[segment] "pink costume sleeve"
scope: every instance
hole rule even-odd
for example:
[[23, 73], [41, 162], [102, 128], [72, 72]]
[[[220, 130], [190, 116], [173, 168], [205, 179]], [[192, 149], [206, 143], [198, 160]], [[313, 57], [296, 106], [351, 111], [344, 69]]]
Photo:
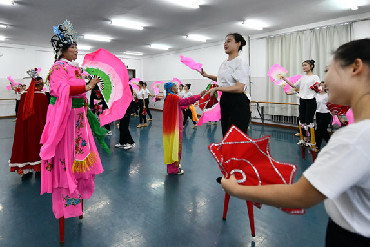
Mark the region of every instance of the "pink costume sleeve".
[[50, 77], [50, 95], [57, 97], [55, 105], [49, 104], [46, 122], [40, 143], [44, 144], [43, 145], [40, 152], [40, 156], [42, 160], [49, 160], [55, 156], [55, 151], [56, 147], [62, 138], [64, 134], [71, 107], [72, 109], [72, 99], [70, 96], [70, 86], [68, 83], [68, 77], [67, 70], [63, 64], [57, 61], [51, 68]]
[[202, 97], [199, 95], [195, 95], [190, 97], [184, 98], [180, 98], [179, 96], [179, 106], [185, 107], [190, 105], [194, 103], [200, 99]]

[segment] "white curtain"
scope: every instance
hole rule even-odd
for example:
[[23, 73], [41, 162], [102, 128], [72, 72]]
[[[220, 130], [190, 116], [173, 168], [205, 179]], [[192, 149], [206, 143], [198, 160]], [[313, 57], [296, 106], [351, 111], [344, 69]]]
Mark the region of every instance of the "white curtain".
[[[305, 33], [301, 31], [288, 34], [277, 36], [267, 38], [267, 67], [270, 68], [275, 62], [288, 70], [288, 77], [302, 73], [301, 64], [305, 59], [304, 57], [306, 44]], [[271, 102], [286, 103], [297, 103], [297, 97], [294, 95], [289, 96], [285, 94], [282, 88], [272, 83], [268, 77], [267, 86], [267, 101]], [[296, 116], [298, 115], [298, 107], [289, 105], [285, 105], [267, 104], [265, 107], [265, 114], [275, 115]]]
[[332, 53], [341, 45], [350, 41], [352, 36], [353, 24], [347, 24], [332, 26], [324, 27], [317, 29], [310, 30], [310, 58], [315, 60], [315, 66], [314, 73], [318, 75], [322, 81], [325, 77], [325, 68], [329, 63], [332, 57]]

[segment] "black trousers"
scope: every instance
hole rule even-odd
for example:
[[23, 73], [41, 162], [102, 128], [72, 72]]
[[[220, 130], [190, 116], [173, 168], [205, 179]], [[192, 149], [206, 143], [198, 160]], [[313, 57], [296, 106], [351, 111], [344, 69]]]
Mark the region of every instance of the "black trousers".
[[152, 119], [152, 115], [149, 108], [149, 98], [147, 98], [145, 99], [146, 111], [147, 115], [148, 113], [149, 119]]
[[315, 98], [311, 99], [301, 99], [300, 97], [299, 110], [299, 116], [300, 122], [307, 125], [314, 122], [313, 121], [313, 120], [317, 106], [316, 100]]
[[146, 115], [143, 115], [144, 103], [142, 99], [139, 99], [139, 114], [140, 124], [148, 122], [146, 120]]
[[223, 137], [232, 125], [234, 125], [239, 128], [242, 132], [246, 133], [247, 132], [251, 116], [250, 109], [250, 102], [244, 93], [237, 94], [235, 93], [223, 93], [220, 100], [221, 116], [221, 121], [222, 131]]
[[16, 100], [15, 112], [16, 118], [17, 116], [19, 105], [20, 100]]
[[354, 233], [342, 228], [329, 218], [329, 222], [327, 227], [326, 236], [326, 247], [347, 247], [351, 246], [362, 247], [369, 247], [370, 245], [370, 238], [365, 237], [361, 235]]
[[195, 126], [196, 122], [194, 121], [193, 120], [192, 113], [190, 109], [188, 108], [187, 108], [183, 110], [183, 125], [185, 125], [188, 119], [189, 117]]
[[134, 142], [130, 133], [129, 128], [130, 118], [130, 114], [126, 114], [120, 121], [119, 126], [120, 136], [119, 143], [123, 145], [124, 144], [133, 144]]
[[322, 113], [316, 112], [316, 121], [317, 125], [315, 139], [316, 137], [316, 144], [318, 148], [320, 148], [322, 143], [323, 138], [327, 143], [329, 141], [330, 135], [327, 130], [328, 126], [332, 120], [332, 115], [329, 113]]

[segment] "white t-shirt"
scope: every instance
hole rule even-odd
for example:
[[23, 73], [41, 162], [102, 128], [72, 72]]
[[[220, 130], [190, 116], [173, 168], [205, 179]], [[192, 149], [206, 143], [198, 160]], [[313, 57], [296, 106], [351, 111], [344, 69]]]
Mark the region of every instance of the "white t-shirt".
[[250, 73], [248, 64], [242, 60], [242, 58], [238, 56], [239, 57], [237, 57], [230, 61], [224, 61], [221, 65], [218, 72], [217, 81], [219, 86], [222, 87], [226, 87], [235, 85], [237, 81], [241, 83], [246, 85], [245, 88], [249, 82], [249, 75]]
[[145, 91], [143, 92], [144, 94], [144, 99], [147, 99], [149, 97], [150, 93], [150, 92], [147, 88], [143, 90]]
[[316, 112], [323, 113], [328, 113], [330, 112], [327, 106], [328, 100], [328, 95], [327, 93], [323, 94], [318, 93], [315, 97], [316, 99], [317, 104], [317, 108]]
[[137, 99], [141, 100], [144, 99], [144, 95], [145, 95], [144, 91], [146, 91], [144, 89], [140, 89], [140, 90], [137, 94]]
[[305, 99], [312, 99], [315, 97], [316, 93], [316, 92], [309, 87], [313, 86], [316, 82], [321, 82], [320, 78], [316, 75], [303, 75], [298, 81], [298, 82], [294, 85], [300, 89], [299, 92], [300, 98]]
[[308, 181], [318, 190], [328, 198], [324, 202], [327, 213], [338, 225], [349, 231], [357, 233], [366, 237], [370, 237], [370, 154], [369, 150], [370, 132], [370, 118], [340, 129], [334, 133], [329, 142], [322, 150], [314, 163], [303, 174]]
[[187, 92], [185, 92], [183, 98], [193, 97], [191, 96], [193, 96], [191, 92], [189, 91]]
[[180, 90], [178, 94], [178, 95], [180, 98], [184, 98], [185, 92], [185, 90]]

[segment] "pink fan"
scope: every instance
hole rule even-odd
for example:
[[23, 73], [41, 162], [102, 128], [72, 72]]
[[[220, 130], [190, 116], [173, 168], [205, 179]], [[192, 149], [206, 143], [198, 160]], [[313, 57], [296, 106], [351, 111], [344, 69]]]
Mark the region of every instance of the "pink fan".
[[16, 87], [16, 86], [20, 85], [20, 83], [16, 83], [12, 78], [13, 77], [9, 76], [7, 78], [10, 82], [10, 86], [9, 84], [6, 88], [8, 89], [6, 90], [12, 90], [12, 86]]
[[157, 84], [159, 87], [159, 84], [164, 84], [164, 82], [162, 81], [157, 81], [153, 83], [151, 87], [151, 89], [155, 89], [153, 88], [157, 87]]
[[[303, 76], [301, 75], [294, 75], [296, 76], [288, 77], [287, 80], [289, 81], [293, 84], [297, 83], [297, 81]], [[286, 85], [284, 87], [284, 92], [289, 92], [292, 88], [287, 82]]]
[[153, 102], [156, 102], [157, 100], [157, 95], [158, 95], [160, 91], [159, 88], [159, 84], [157, 84], [155, 88], [154, 87], [155, 97], [153, 97]]
[[267, 74], [270, 78], [271, 82], [279, 81], [280, 79], [279, 75], [281, 75], [285, 76], [287, 73], [289, 71], [278, 64], [274, 64], [270, 69]]
[[351, 108], [347, 111], [346, 115], [348, 123], [349, 126], [351, 124], [354, 123], [354, 118], [352, 108]]
[[138, 82], [142, 80], [139, 78], [132, 78], [129, 82], [129, 84], [133, 84], [134, 82]]
[[178, 82], [179, 85], [182, 85], [182, 83], [178, 78], [174, 78], [173, 77], [172, 82]]
[[196, 70], [200, 72], [201, 72], [202, 64], [200, 63], [196, 63], [192, 58], [186, 57], [181, 55], [180, 57], [181, 59], [180, 61], [190, 68], [194, 70]]
[[341, 123], [336, 115], [334, 115], [333, 118], [332, 125], [335, 126], [333, 125], [338, 125], [340, 128], [342, 124]]

